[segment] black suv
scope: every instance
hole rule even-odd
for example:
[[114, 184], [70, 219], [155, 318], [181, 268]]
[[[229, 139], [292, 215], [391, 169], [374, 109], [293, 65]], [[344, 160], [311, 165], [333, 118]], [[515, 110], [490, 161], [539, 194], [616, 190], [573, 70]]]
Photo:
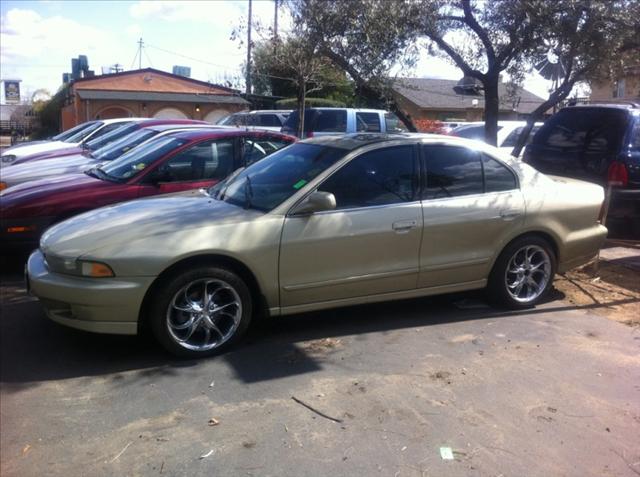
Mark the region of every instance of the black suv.
[[612, 194], [608, 225], [622, 225], [636, 236], [640, 235], [640, 106], [633, 104], [590, 104], [572, 106], [564, 108], [547, 120], [535, 135], [532, 141], [526, 148], [524, 155], [524, 161], [543, 173], [582, 179], [606, 186], [608, 181], [615, 183]]

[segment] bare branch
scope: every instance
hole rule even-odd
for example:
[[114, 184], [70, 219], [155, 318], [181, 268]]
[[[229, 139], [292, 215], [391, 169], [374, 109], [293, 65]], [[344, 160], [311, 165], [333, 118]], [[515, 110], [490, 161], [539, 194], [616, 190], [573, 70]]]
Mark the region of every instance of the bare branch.
[[486, 50], [487, 57], [490, 69], [495, 60], [496, 57], [494, 48], [490, 39], [486, 31], [480, 25], [475, 18], [471, 9], [470, 0], [462, 0], [462, 4], [464, 13], [464, 17], [468, 26], [475, 32], [480, 39]]

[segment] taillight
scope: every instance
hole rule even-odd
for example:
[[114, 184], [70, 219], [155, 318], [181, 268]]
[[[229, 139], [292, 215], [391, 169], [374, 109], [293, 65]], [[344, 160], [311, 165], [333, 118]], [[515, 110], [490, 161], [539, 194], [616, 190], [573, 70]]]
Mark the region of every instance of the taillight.
[[628, 183], [628, 172], [626, 166], [623, 162], [617, 161], [613, 161], [609, 167], [608, 172], [608, 185], [616, 187], [626, 187]]
[[313, 131], [308, 131], [307, 133], [306, 131], [306, 136], [305, 136], [306, 138], [310, 138], [314, 137], [314, 135]]

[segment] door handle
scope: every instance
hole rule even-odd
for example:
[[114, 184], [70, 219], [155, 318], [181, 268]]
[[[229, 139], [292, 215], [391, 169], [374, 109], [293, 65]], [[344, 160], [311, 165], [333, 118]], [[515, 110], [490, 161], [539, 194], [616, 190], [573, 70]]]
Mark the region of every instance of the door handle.
[[507, 209], [505, 210], [501, 210], [500, 213], [500, 218], [506, 221], [510, 221], [515, 219], [521, 215], [521, 213], [519, 210], [511, 209]]
[[392, 226], [393, 230], [397, 232], [398, 233], [405, 233], [414, 228], [416, 228], [418, 223], [417, 220], [406, 220], [402, 221], [398, 221], [393, 223]]

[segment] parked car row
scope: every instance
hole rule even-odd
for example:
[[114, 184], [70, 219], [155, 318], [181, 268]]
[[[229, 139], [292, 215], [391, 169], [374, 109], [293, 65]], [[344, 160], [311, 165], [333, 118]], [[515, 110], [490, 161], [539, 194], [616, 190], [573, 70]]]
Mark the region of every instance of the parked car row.
[[[541, 302], [555, 274], [585, 263], [596, 254], [608, 231], [600, 222], [604, 199], [603, 187], [579, 180], [549, 176], [485, 143], [459, 137], [398, 132], [397, 117], [378, 110], [312, 108], [303, 141], [278, 132], [223, 125], [130, 123], [128, 132], [95, 149], [56, 158], [40, 157], [5, 167], [11, 181], [0, 195], [2, 244], [31, 242], [39, 247], [29, 258], [26, 278], [31, 292], [40, 298], [49, 318], [64, 325], [98, 333], [138, 334], [148, 329], [167, 350], [179, 356], [208, 356], [230, 347], [240, 339], [256, 313], [275, 316], [349, 305], [484, 288], [493, 301], [509, 308], [529, 307]], [[631, 120], [628, 147], [615, 157], [624, 164], [628, 186], [637, 132], [637, 111], [621, 109]], [[548, 127], [560, 127], [550, 120], [536, 133], [529, 150]], [[57, 167], [72, 170], [70, 174], [47, 173]], [[284, 123], [298, 124], [292, 112]], [[45, 175], [36, 181], [37, 168]]]

